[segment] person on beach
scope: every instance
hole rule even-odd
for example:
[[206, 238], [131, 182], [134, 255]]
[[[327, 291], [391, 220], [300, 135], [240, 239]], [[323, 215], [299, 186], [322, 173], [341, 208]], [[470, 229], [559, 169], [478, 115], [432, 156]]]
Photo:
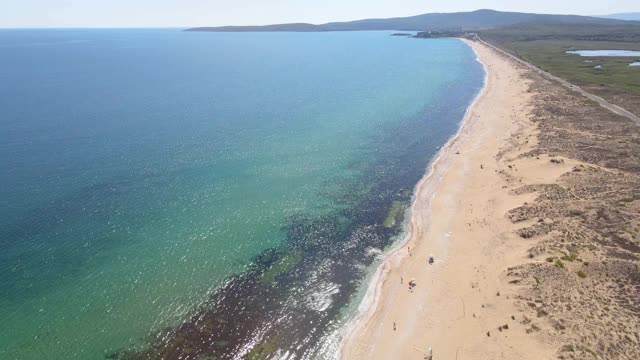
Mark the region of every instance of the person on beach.
[[396, 322], [393, 322], [393, 330], [396, 331]]

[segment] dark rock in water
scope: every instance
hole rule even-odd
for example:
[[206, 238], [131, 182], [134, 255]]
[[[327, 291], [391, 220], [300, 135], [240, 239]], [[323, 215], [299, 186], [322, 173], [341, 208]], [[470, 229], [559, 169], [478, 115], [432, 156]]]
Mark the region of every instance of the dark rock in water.
[[399, 36], [410, 37], [414, 36], [414, 34], [408, 33], [394, 33], [390, 35], [393, 36]]
[[[231, 277], [225, 285], [220, 288], [183, 323], [160, 331], [149, 339], [149, 346], [143, 349], [125, 349], [108, 355], [110, 359], [125, 360], [176, 359], [189, 360], [212, 359], [232, 359], [242, 356], [249, 359], [264, 359], [273, 357], [278, 351], [288, 351], [297, 358], [303, 357], [322, 337], [322, 332], [328, 329], [355, 292], [363, 276], [361, 264], [368, 267], [375, 259], [366, 256], [366, 248], [385, 248], [401, 230], [403, 212], [398, 210], [396, 224], [388, 227], [380, 223], [388, 214], [389, 204], [401, 210], [411, 199], [410, 185], [417, 179], [408, 180], [398, 177], [403, 184], [383, 184], [376, 187], [355, 205], [356, 211], [350, 210], [346, 213], [323, 215], [317, 217], [293, 216], [288, 220], [286, 246], [266, 250], [254, 258], [251, 266], [244, 272]], [[320, 309], [315, 306], [307, 288], [321, 288], [327, 284], [335, 287], [328, 304]], [[245, 344], [255, 344], [246, 354]]]

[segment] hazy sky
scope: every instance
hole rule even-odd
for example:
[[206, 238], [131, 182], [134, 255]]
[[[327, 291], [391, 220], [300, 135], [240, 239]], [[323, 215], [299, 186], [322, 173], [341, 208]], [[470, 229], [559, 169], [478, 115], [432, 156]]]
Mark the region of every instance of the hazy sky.
[[483, 8], [510, 11], [591, 15], [640, 11], [640, 0], [485, 0], [481, 1], [461, 0], [240, 0], [0, 0], [0, 27], [177, 27], [235, 25], [255, 25], [275, 23], [296, 22], [322, 23], [332, 21], [341, 21], [375, 17], [387, 17], [413, 15], [432, 12], [468, 11]]

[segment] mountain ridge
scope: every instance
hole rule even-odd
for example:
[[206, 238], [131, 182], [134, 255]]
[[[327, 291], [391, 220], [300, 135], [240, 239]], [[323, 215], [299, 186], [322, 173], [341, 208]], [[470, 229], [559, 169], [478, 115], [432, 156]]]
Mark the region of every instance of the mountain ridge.
[[339, 31], [384, 30], [413, 31], [436, 30], [478, 30], [529, 22], [556, 22], [572, 24], [608, 24], [627, 23], [624, 20], [574, 15], [538, 14], [532, 13], [504, 12], [487, 9], [481, 9], [469, 12], [443, 13], [430, 13], [405, 17], [363, 19], [345, 22], [331, 22], [319, 25], [304, 23], [292, 23], [255, 26], [236, 26], [202, 27], [190, 28], [185, 31], [238, 32], [274, 32], [281, 31], [304, 32]]
[[607, 15], [597, 16], [601, 18], [614, 19], [630, 21], [640, 21], [640, 12], [627, 12], [625, 13], [616, 13]]

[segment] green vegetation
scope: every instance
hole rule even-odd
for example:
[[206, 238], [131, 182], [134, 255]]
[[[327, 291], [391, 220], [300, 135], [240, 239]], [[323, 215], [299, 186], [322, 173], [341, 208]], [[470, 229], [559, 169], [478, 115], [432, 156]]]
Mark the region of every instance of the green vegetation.
[[611, 23], [574, 23], [555, 21], [538, 21], [534, 22], [523, 23], [491, 29], [481, 31], [480, 34], [484, 39], [505, 45], [516, 42], [526, 42], [539, 40], [582, 41], [598, 41], [630, 43], [636, 43], [640, 42], [640, 23], [633, 22]]
[[302, 260], [303, 256], [302, 252], [296, 251], [291, 253], [287, 254], [275, 262], [267, 271], [263, 273], [260, 281], [263, 286], [268, 286], [272, 285], [278, 276], [292, 269], [297, 264]]
[[577, 272], [577, 275], [581, 278], [586, 278], [586, 274], [582, 271], [581, 270]]
[[567, 261], [572, 262], [576, 260], [577, 259], [577, 255], [574, 253], [570, 253], [572, 254], [562, 256], [560, 259], [564, 261]]
[[269, 358], [277, 349], [273, 342], [265, 342], [255, 346], [247, 355], [246, 358], [248, 360], [265, 360]]
[[[640, 67], [629, 67], [630, 62], [639, 61], [640, 57], [585, 57], [574, 54], [567, 54], [566, 51], [577, 50], [593, 50], [604, 49], [627, 50], [640, 50], [640, 44], [617, 42], [604, 42], [565, 40], [534, 40], [536, 41], [515, 42], [510, 45], [516, 55], [544, 70], [552, 73], [578, 85], [590, 85], [611, 87], [640, 95]], [[602, 66], [598, 70], [597, 66]]]
[[400, 201], [393, 201], [391, 207], [383, 224], [384, 227], [388, 228], [393, 227], [395, 223], [398, 216], [402, 210], [403, 208], [403, 203]]
[[584, 212], [576, 209], [573, 209], [569, 210], [569, 215], [574, 216], [581, 216], [585, 213]]
[[619, 201], [625, 203], [630, 203], [635, 201], [640, 200], [640, 195], [634, 195], [633, 197], [629, 198], [624, 198]]
[[555, 262], [555, 266], [559, 267], [559, 268], [563, 269], [565, 268], [564, 264], [560, 259], [556, 259]]
[[612, 24], [585, 24], [553, 22], [538, 22], [534, 23], [519, 24], [481, 31], [481, 38], [492, 43], [541, 69], [560, 77], [631, 111], [636, 113], [640, 111], [640, 67], [627, 66], [632, 62], [640, 60], [640, 57], [585, 57], [565, 52], [572, 50], [640, 50], [640, 22], [631, 22]]
[[597, 353], [596, 353], [592, 350], [588, 348], [584, 348], [583, 350], [593, 356], [596, 357], [598, 356]]

